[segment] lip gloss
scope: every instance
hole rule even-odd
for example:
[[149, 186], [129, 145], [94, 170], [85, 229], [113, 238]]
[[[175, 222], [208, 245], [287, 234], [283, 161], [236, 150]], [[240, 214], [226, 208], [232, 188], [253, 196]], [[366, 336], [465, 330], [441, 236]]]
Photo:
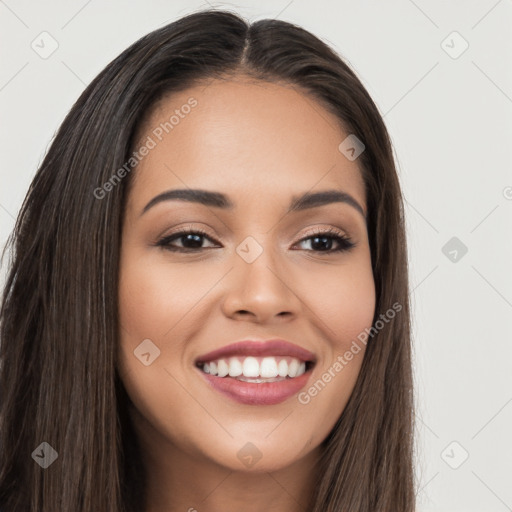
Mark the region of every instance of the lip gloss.
[[280, 381], [274, 382], [255, 383], [242, 381], [232, 377], [220, 377], [207, 374], [198, 369], [204, 378], [212, 388], [239, 403], [253, 405], [273, 405], [283, 402], [300, 391], [306, 384], [312, 372], [309, 370], [298, 377], [290, 378], [286, 378]]

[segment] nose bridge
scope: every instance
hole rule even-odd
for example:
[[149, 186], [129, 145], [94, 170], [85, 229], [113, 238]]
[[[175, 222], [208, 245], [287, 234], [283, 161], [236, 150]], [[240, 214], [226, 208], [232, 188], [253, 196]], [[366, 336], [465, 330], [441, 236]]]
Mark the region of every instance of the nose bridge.
[[257, 239], [249, 234], [236, 248], [236, 252], [235, 265], [240, 279], [252, 286], [260, 284], [265, 288], [269, 286], [274, 287], [278, 282], [279, 286], [283, 286], [282, 282], [279, 275], [278, 267], [281, 266], [276, 256], [276, 252], [272, 246], [272, 237], [268, 235], [259, 235]]
[[234, 270], [227, 293], [225, 304], [229, 314], [233, 314], [239, 311], [249, 312], [260, 318], [267, 317], [295, 310], [296, 306], [296, 297], [290, 289], [285, 274], [285, 265], [271, 245], [273, 241], [271, 236], [260, 236], [258, 241], [255, 236], [248, 236], [235, 248], [234, 261]]

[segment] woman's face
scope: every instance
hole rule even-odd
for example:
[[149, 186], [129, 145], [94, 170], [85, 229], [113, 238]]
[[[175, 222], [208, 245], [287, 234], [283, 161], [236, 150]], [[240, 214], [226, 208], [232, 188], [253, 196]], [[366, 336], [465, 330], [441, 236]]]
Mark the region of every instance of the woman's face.
[[[219, 465], [234, 471], [273, 471], [291, 466], [314, 454], [340, 416], [353, 389], [365, 350], [350, 350], [358, 335], [371, 325], [376, 301], [365, 218], [365, 190], [357, 160], [351, 161], [337, 148], [349, 134], [342, 132], [335, 117], [312, 99], [289, 87], [261, 82], [219, 81], [189, 89], [162, 101], [145, 125], [136, 150], [141, 158], [127, 202], [123, 228], [120, 275], [120, 374], [134, 406], [134, 422], [145, 447], [152, 455]], [[327, 191], [338, 192], [343, 200], [296, 201], [303, 195]], [[161, 194], [182, 190], [180, 199]], [[249, 340], [260, 342], [227, 347], [234, 343]], [[274, 338], [290, 343], [264, 343]], [[191, 194], [198, 189], [213, 195]], [[211, 353], [229, 347], [224, 353]]]

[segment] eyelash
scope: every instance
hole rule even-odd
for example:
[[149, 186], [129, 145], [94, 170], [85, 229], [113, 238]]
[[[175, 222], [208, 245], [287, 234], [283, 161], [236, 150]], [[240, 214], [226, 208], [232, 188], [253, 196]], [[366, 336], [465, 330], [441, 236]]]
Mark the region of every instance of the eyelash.
[[[338, 248], [323, 251], [319, 250], [307, 250], [307, 252], [314, 252], [322, 254], [329, 254], [349, 251], [357, 245], [349, 238], [333, 228], [327, 229], [317, 229], [296, 243], [300, 243], [313, 238], [329, 238], [338, 242]], [[182, 253], [196, 253], [206, 248], [187, 248], [170, 246], [170, 242], [190, 234], [197, 235], [208, 239], [213, 242], [210, 236], [204, 231], [199, 228], [185, 228], [159, 240], [156, 245], [168, 251]]]

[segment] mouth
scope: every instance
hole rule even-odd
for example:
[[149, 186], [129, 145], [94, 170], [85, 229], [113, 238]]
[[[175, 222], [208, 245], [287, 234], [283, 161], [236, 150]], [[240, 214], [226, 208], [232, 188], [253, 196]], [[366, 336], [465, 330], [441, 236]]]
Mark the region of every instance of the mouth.
[[213, 388], [239, 403], [254, 405], [270, 405], [282, 402], [298, 392], [307, 382], [316, 363], [316, 358], [314, 354], [298, 346], [282, 340], [271, 340], [267, 341], [241, 341], [196, 358], [195, 365], [203, 377]]
[[241, 381], [257, 383], [271, 382], [275, 382], [298, 377], [311, 369], [314, 365], [314, 361], [304, 361], [296, 358], [288, 357], [260, 357], [248, 356], [246, 357], [237, 357], [223, 358], [202, 363], [198, 362], [197, 367], [207, 374], [223, 378], [230, 377]]

